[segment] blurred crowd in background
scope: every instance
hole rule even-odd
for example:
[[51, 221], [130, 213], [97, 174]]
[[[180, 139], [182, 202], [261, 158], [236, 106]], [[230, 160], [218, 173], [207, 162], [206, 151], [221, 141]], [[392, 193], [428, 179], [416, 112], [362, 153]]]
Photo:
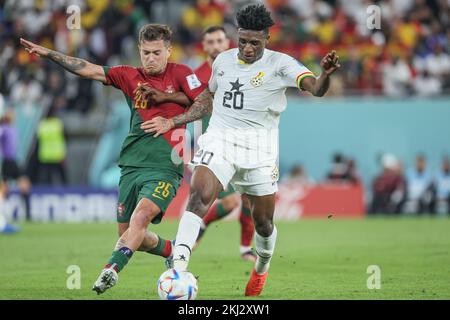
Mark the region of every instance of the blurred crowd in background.
[[[77, 130], [77, 122], [61, 121], [60, 117], [69, 112], [74, 112], [88, 119], [95, 110], [108, 107], [112, 116], [128, 109], [105, 98], [105, 89], [99, 84], [74, 76], [51, 62], [28, 54], [20, 47], [19, 38], [23, 37], [46, 47], [102, 65], [140, 64], [137, 48], [137, 32], [146, 23], [168, 23], [174, 32], [172, 61], [183, 63], [195, 68], [203, 62], [205, 57], [201, 44], [201, 32], [210, 25], [223, 25], [235, 46], [236, 33], [235, 16], [237, 9], [251, 1], [193, 0], [52, 0], [0, 0], [0, 113], [7, 109], [31, 118], [38, 107], [39, 122], [30, 135], [35, 136], [36, 144], [30, 156], [22, 159], [27, 165], [36, 161], [40, 166], [28, 168], [33, 183], [66, 183], [68, 179], [65, 170], [68, 137], [65, 126], [70, 125]], [[393, 0], [387, 1], [345, 0], [268, 0], [262, 1], [271, 11], [276, 24], [271, 28], [269, 48], [287, 53], [298, 59], [316, 74], [320, 73], [319, 61], [330, 49], [336, 49], [341, 61], [342, 68], [334, 77], [327, 96], [373, 95], [391, 97], [416, 96], [436, 96], [450, 93], [450, 0]], [[370, 212], [399, 212], [403, 211], [434, 212], [450, 209], [449, 159], [444, 160], [438, 175], [425, 170], [425, 156], [418, 157], [416, 168], [404, 172], [400, 161], [390, 154], [380, 159], [383, 169], [372, 185], [373, 200], [370, 206]], [[338, 154], [333, 158], [333, 167], [324, 179], [355, 184], [361, 183], [354, 161]], [[80, 8], [80, 29], [69, 29], [67, 23], [70, 14], [66, 10], [71, 5]], [[312, 182], [301, 166], [296, 166], [286, 178]], [[122, 114], [102, 125], [104, 132], [115, 131], [114, 120], [126, 121], [127, 114]], [[112, 163], [116, 160], [118, 150], [116, 138], [111, 135], [109, 145], [114, 149]], [[372, 24], [379, 18], [380, 28], [367, 28]], [[380, 11], [380, 16], [376, 16], [377, 11], [367, 9], [374, 4]], [[100, 164], [90, 172], [100, 173]], [[115, 164], [109, 164], [111, 169], [116, 171]], [[31, 141], [27, 148], [33, 149]], [[21, 130], [27, 127], [26, 121]]]
[[[58, 109], [71, 108], [85, 112], [96, 104], [91, 82], [71, 76], [52, 64], [30, 56], [20, 48], [19, 38], [23, 37], [67, 54], [83, 58], [101, 65], [121, 63], [140, 63], [137, 59], [136, 36], [139, 29], [144, 23], [155, 22], [167, 23], [173, 28], [175, 40], [172, 60], [187, 64], [194, 68], [202, 63], [204, 56], [200, 41], [202, 30], [211, 25], [224, 25], [231, 38], [235, 39], [235, 10], [250, 1], [193, 0], [189, 1], [173, 0], [166, 1], [148, 0], [56, 0], [52, 1], [36, 0], [1, 0], [0, 19], [0, 92], [14, 103], [19, 100], [29, 106], [38, 99]], [[415, 95], [436, 95], [450, 90], [450, 0], [393, 0], [387, 1], [345, 0], [267, 0], [263, 1], [271, 10], [276, 23], [271, 29], [270, 48], [288, 53], [298, 59], [316, 73], [320, 72], [319, 62], [321, 57], [332, 48], [337, 50], [343, 66], [334, 79], [329, 95], [387, 95], [392, 96]], [[80, 30], [67, 29], [68, 5], [76, 5], [81, 9]], [[380, 28], [369, 29], [368, 24], [372, 23], [376, 13], [367, 9], [372, 3], [380, 7]]]
[[[440, 215], [450, 213], [450, 158], [446, 155], [442, 160], [441, 167], [436, 170], [427, 166], [426, 155], [418, 154], [415, 160], [414, 166], [405, 169], [402, 161], [392, 154], [387, 153], [380, 156], [378, 160], [380, 171], [370, 185], [370, 198], [367, 204], [367, 213], [372, 214], [398, 214], [402, 213], [411, 214], [417, 214], [432, 213]], [[331, 170], [318, 183], [353, 185], [362, 185], [362, 181], [357, 171], [355, 160], [340, 153], [333, 155]], [[281, 182], [294, 182], [305, 187], [310, 187], [317, 183], [313, 178], [309, 177], [306, 170], [301, 164], [292, 167], [291, 171], [282, 178]]]

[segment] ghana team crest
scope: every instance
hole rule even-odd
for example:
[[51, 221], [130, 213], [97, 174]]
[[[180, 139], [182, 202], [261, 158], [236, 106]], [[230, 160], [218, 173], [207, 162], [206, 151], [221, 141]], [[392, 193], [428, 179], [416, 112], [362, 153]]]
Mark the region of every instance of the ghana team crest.
[[279, 171], [277, 165], [274, 165], [273, 169], [272, 167], [271, 177], [273, 182], [274, 182], [278, 181], [279, 177]]
[[255, 77], [251, 78], [250, 82], [254, 87], [258, 87], [262, 85], [264, 83], [263, 78], [265, 75], [265, 73], [263, 72], [259, 72]]

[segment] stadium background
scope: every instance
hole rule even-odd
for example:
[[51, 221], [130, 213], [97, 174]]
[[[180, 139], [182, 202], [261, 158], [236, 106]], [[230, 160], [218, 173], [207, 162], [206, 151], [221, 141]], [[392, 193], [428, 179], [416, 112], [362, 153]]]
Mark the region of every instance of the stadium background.
[[[440, 174], [443, 161], [450, 153], [450, 97], [450, 0], [339, 1], [285, 0], [263, 1], [271, 10], [277, 24], [272, 28], [269, 48], [290, 54], [318, 74], [320, 57], [333, 48], [337, 50], [342, 67], [332, 78], [330, 90], [323, 99], [288, 90], [288, 108], [281, 116], [280, 135], [280, 166], [281, 180], [276, 215], [277, 219], [297, 220], [300, 216], [333, 217], [348, 216], [361, 217], [371, 213], [416, 215], [420, 212], [448, 218], [449, 176]], [[114, 221], [119, 171], [116, 164], [121, 141], [128, 131], [129, 111], [120, 91], [72, 75], [51, 62], [28, 55], [19, 45], [20, 36], [53, 49], [103, 65], [140, 64], [136, 44], [137, 31], [145, 23], [167, 23], [173, 28], [175, 40], [171, 60], [196, 67], [204, 60], [200, 39], [202, 30], [209, 25], [223, 24], [232, 40], [236, 35], [234, 16], [237, 9], [249, 1], [67, 0], [26, 0], [18, 1], [0, 0], [0, 106], [3, 113], [13, 109], [18, 135], [18, 161], [32, 182], [29, 216], [13, 183], [3, 210], [7, 218], [27, 228], [26, 218], [36, 221]], [[49, 168], [39, 156], [39, 125], [50, 111], [63, 122], [66, 151], [57, 167]], [[79, 6], [81, 28], [72, 30], [67, 27], [69, 5]], [[169, 217], [176, 217], [186, 203], [187, 183], [181, 190], [169, 213]], [[380, 9], [381, 29], [368, 29], [368, 21], [374, 12], [367, 9], [371, 4]], [[419, 231], [430, 223], [436, 231], [447, 225], [447, 219], [433, 218], [417, 225]], [[424, 175], [414, 174], [417, 154], [425, 156], [427, 169]], [[380, 208], [372, 208], [376, 189], [385, 197]], [[386, 175], [397, 179], [394, 187], [383, 179]], [[49, 180], [42, 170], [55, 172], [54, 179]], [[57, 225], [58, 231], [70, 230], [70, 225]], [[63, 179], [57, 179], [60, 168], [64, 171]]]

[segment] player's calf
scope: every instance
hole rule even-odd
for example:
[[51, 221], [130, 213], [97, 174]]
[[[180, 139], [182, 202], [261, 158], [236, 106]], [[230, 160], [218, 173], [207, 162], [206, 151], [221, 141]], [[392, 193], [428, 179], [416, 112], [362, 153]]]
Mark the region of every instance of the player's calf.
[[186, 210], [182, 216], [180, 221], [176, 238], [176, 244], [174, 250], [174, 268], [180, 270], [186, 270], [187, 268], [191, 253], [203, 222], [202, 218], [206, 213], [216, 198], [222, 186], [210, 169], [200, 166], [195, 168], [191, 181], [191, 185], [189, 201]]

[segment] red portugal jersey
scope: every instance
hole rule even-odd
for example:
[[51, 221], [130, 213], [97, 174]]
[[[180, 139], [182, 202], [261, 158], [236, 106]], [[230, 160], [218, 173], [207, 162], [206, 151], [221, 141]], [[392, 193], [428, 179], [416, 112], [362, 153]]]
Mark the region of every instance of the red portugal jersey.
[[202, 84], [208, 85], [208, 82], [211, 76], [212, 70], [212, 68], [211, 67], [207, 61], [205, 61], [205, 62], [196, 69], [195, 68], [195, 73]]
[[122, 145], [119, 161], [119, 167], [143, 167], [175, 171], [183, 176], [183, 162], [174, 163], [171, 157], [173, 147], [183, 141], [180, 135], [172, 135], [175, 129], [171, 130], [163, 135], [154, 138], [152, 133], [145, 133], [140, 127], [141, 123], [158, 116], [170, 118], [185, 112], [185, 107], [174, 103], [165, 103], [157, 105], [149, 105], [148, 101], [142, 100], [140, 96], [135, 96], [133, 92], [139, 83], [144, 83], [153, 88], [169, 93], [181, 91], [193, 101], [206, 87], [198, 79], [194, 73], [189, 67], [180, 64], [168, 63], [165, 71], [157, 75], [148, 75], [142, 67], [121, 66], [109, 67], [104, 67], [106, 79], [106, 85], [111, 85], [121, 90], [124, 94], [129, 107], [131, 111], [130, 130]]

